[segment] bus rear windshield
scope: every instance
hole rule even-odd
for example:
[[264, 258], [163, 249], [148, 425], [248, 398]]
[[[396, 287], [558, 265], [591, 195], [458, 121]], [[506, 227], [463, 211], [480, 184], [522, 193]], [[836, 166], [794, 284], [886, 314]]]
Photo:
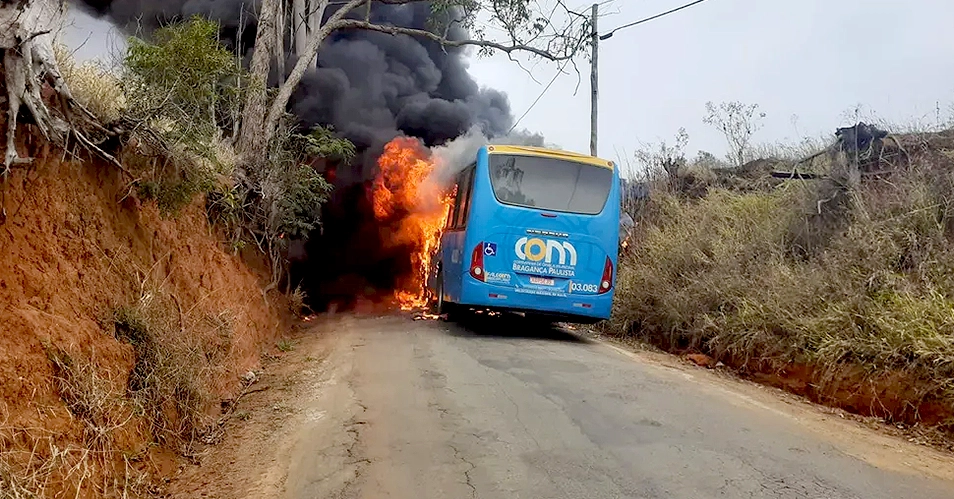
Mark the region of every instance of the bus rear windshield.
[[494, 154], [489, 156], [489, 166], [493, 190], [498, 201], [505, 204], [534, 208], [549, 211], [554, 211], [593, 215], [601, 212], [605, 204], [612, 186], [613, 176], [611, 169], [588, 164], [542, 157], [501, 155]]

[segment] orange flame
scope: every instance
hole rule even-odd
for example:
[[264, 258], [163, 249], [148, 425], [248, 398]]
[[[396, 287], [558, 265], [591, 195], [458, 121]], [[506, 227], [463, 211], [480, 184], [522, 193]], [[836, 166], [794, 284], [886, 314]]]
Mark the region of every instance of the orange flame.
[[380, 172], [375, 180], [373, 190], [373, 205], [376, 218], [381, 222], [388, 223], [391, 230], [388, 239], [390, 243], [412, 247], [412, 262], [413, 275], [405, 276], [393, 295], [404, 311], [424, 307], [427, 303], [425, 287], [432, 256], [437, 250], [453, 197], [435, 181], [431, 175], [437, 166], [429, 151], [416, 139], [405, 137], [397, 137], [387, 144], [378, 160]]

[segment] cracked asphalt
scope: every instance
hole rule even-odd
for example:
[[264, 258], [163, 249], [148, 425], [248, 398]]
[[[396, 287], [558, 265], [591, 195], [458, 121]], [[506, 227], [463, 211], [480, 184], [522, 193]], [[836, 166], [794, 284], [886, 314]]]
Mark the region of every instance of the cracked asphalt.
[[475, 319], [463, 325], [395, 316], [375, 317], [346, 316], [337, 320], [329, 333], [335, 344], [328, 359], [329, 377], [315, 394], [315, 406], [323, 416], [296, 430], [282, 493], [286, 498], [706, 498], [917, 499], [954, 498], [954, 462], [947, 455], [900, 441], [768, 390], [721, 377], [705, 370], [653, 361], [650, 354], [634, 354], [554, 328], [542, 329], [517, 319]]

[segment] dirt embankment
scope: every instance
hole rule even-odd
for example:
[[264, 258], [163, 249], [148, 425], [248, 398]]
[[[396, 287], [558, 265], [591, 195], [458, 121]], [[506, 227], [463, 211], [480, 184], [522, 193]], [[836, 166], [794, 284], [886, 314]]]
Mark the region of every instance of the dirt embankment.
[[172, 473], [197, 442], [216, 440], [217, 415], [241, 386], [243, 374], [257, 367], [263, 347], [273, 344], [283, 328], [284, 306], [262, 294], [263, 276], [222, 245], [198, 200], [173, 218], [162, 218], [154, 204], [139, 202], [117, 169], [97, 160], [77, 160], [36, 140], [20, 149], [37, 159], [30, 168], [13, 170], [0, 187], [3, 211], [0, 215], [0, 392], [0, 497], [31, 497], [31, 493], [48, 497], [105, 497], [149, 492], [158, 478]]

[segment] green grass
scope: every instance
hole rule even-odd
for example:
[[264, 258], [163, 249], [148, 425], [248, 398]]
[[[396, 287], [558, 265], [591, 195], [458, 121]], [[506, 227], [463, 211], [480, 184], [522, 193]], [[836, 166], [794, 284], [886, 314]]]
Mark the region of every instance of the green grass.
[[276, 345], [278, 349], [282, 352], [290, 352], [294, 350], [294, 343], [291, 341], [283, 338], [278, 341]]

